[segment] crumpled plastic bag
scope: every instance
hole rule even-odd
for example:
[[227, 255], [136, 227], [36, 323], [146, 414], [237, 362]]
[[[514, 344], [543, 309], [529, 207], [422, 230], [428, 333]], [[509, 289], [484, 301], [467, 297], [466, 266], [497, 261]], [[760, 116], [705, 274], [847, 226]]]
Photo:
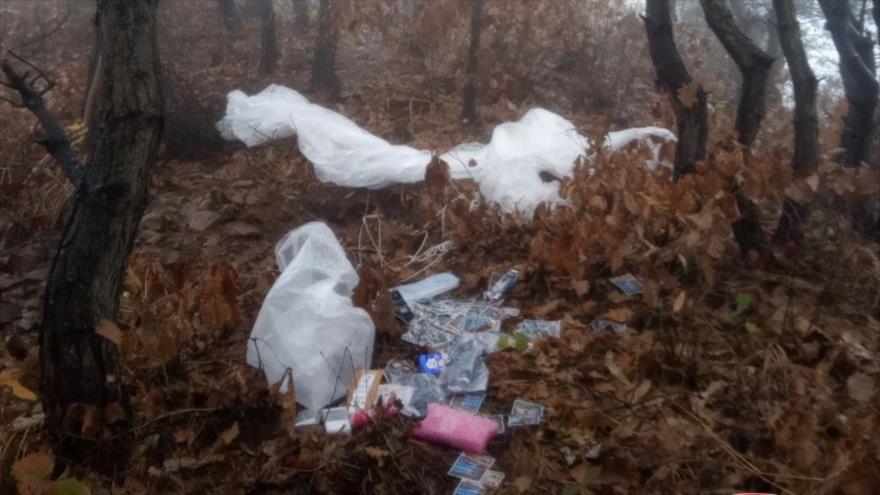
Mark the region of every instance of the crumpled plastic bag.
[[440, 374], [440, 379], [448, 394], [456, 394], [468, 392], [480, 392], [485, 391], [488, 385], [489, 371], [483, 360], [483, 355], [486, 350], [485, 343], [471, 335], [464, 335], [456, 340], [448, 350], [449, 355], [446, 366]]
[[[294, 383], [296, 401], [311, 410], [318, 410], [346, 394], [356, 368], [370, 369], [375, 330], [370, 316], [362, 309], [352, 306], [351, 294], [360, 279], [329, 226], [319, 222], [312, 222], [304, 225], [287, 234], [276, 246], [276, 260], [281, 273], [263, 302], [248, 343], [247, 363], [263, 370], [270, 385], [281, 381], [289, 367]], [[280, 391], [286, 392], [288, 385], [285, 380]]]
[[413, 387], [414, 391], [409, 403], [404, 409], [403, 413], [408, 416], [415, 417], [424, 417], [427, 413], [428, 403], [445, 403], [447, 399], [447, 394], [438, 378], [434, 375], [423, 373], [411, 373], [400, 377], [395, 383], [401, 385], [405, 385]]

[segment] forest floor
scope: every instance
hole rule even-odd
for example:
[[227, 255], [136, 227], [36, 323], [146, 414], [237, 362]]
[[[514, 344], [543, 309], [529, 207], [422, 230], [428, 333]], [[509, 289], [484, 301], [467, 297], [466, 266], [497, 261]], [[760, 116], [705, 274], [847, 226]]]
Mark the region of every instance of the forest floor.
[[[470, 209], [475, 187], [469, 183], [399, 186], [380, 191], [351, 190], [320, 183], [291, 139], [249, 150], [227, 145], [197, 159], [162, 158], [151, 181], [152, 197], [130, 262], [119, 320], [121, 351], [136, 417], [129, 430], [135, 449], [124, 471], [97, 446], [91, 463], [104, 475], [77, 468], [55, 475], [82, 480], [95, 493], [451, 493], [458, 481], [446, 474], [459, 452], [410, 438], [411, 419], [387, 417], [343, 437], [290, 426], [290, 402], [267, 387], [261, 373], [244, 363], [247, 338], [262, 301], [277, 275], [273, 246], [286, 232], [310, 220], [329, 223], [362, 277], [354, 301], [369, 311], [378, 329], [372, 367], [381, 368], [392, 358], [414, 359], [420, 350], [399, 340], [404, 328], [392, 313], [387, 288], [432, 272], [451, 271], [463, 279], [456, 296], [475, 297], [485, 289], [491, 275], [517, 267], [523, 276], [506, 301], [526, 317], [563, 320], [562, 338], [542, 341], [530, 351], [504, 350], [489, 357], [490, 379], [482, 414], [508, 413], [514, 398], [527, 398], [547, 406], [541, 426], [508, 430], [490, 443], [489, 452], [506, 478], [498, 493], [651, 494], [760, 492], [870, 495], [880, 486], [880, 361], [880, 261], [877, 243], [847, 229], [839, 195], [853, 194], [865, 177], [826, 169], [821, 176], [817, 204], [803, 247], [779, 251], [771, 263], [742, 259], [731, 236], [729, 198], [718, 185], [739, 158], [735, 151], [715, 154], [696, 179], [675, 185], [641, 170], [638, 149], [599, 159], [602, 169], [588, 182], [582, 174], [563, 185], [574, 206], [570, 213], [539, 213], [534, 221], [502, 215], [487, 206]], [[69, 189], [38, 147], [20, 144], [30, 135], [28, 116], [4, 109], [21, 123], [2, 138], [15, 159], [0, 170], [0, 326], [5, 344], [0, 351], [0, 370], [18, 386], [0, 388], [0, 492], [14, 490], [12, 466], [25, 456], [53, 450], [42, 427], [40, 406], [27, 392], [38, 390], [38, 332], [42, 294]], [[518, 117], [523, 108], [502, 98], [481, 105], [482, 126], [465, 126], [457, 119], [457, 93], [442, 94], [425, 103], [399, 88], [423, 84], [416, 73], [388, 84], [352, 83], [344, 100], [332, 106], [368, 129], [392, 141], [441, 150], [459, 142], [485, 140], [493, 124]], [[769, 152], [758, 159], [748, 191], [766, 212], [774, 212], [792, 178], [775, 172], [787, 167], [784, 155]], [[225, 83], [199, 86], [200, 104], [221, 116], [224, 96], [244, 74], [222, 68], [192, 76]], [[56, 92], [62, 115], [76, 115], [81, 66]], [[642, 278], [643, 294], [622, 295], [607, 279], [628, 272]], [[455, 246], [447, 255], [413, 263], [418, 248], [450, 240]], [[594, 318], [612, 319], [630, 328], [623, 335], [592, 330]], [[591, 136], [608, 124], [558, 110]], [[302, 77], [284, 83], [304, 88]]]

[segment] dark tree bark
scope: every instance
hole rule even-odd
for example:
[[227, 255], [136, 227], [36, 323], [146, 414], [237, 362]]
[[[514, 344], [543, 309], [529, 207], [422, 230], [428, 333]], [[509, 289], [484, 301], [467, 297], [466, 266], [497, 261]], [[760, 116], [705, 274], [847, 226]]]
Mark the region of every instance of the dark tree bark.
[[[99, 412], [90, 419], [100, 418], [102, 409], [114, 403], [116, 411], [125, 411], [126, 419], [112, 424], [114, 442], [101, 442], [101, 453], [112, 456], [110, 466], [126, 462], [127, 434], [130, 427], [130, 409], [127, 392], [123, 385], [116, 345], [94, 331], [103, 320], [115, 320], [126, 266], [147, 199], [147, 179], [157, 156], [163, 123], [158, 52], [156, 48], [156, 0], [98, 0], [98, 28], [105, 86], [99, 113], [95, 149], [87, 166], [80, 168], [60, 125], [45, 109], [41, 99], [30, 104], [28, 90], [17, 89], [27, 107], [36, 114], [50, 138], [46, 147], [63, 169], [78, 171], [69, 175], [76, 186], [72, 210], [67, 220], [48, 280], [40, 334], [41, 388], [43, 405], [49, 429], [59, 437], [58, 457], [69, 459], [93, 458], [95, 444], [82, 434], [91, 410]], [[14, 71], [5, 63], [4, 71], [12, 81]]]
[[677, 124], [677, 140], [674, 168], [674, 178], [694, 172], [696, 162], [705, 159], [708, 129], [707, 95], [703, 88], [693, 80], [683, 62], [676, 46], [671, 14], [671, 0], [647, 0], [645, 22], [650, 54], [657, 76], [657, 82], [668, 94], [676, 116]]
[[878, 97], [878, 84], [874, 77], [876, 71], [873, 53], [873, 41], [859, 31], [856, 20], [847, 1], [827, 0], [818, 0], [827, 20], [826, 27], [830, 32], [840, 59], [839, 65], [845, 93], [849, 106], [841, 139], [841, 146], [845, 149], [844, 164], [850, 166], [858, 166], [868, 159], [870, 138], [873, 124], [873, 117]]
[[236, 7], [235, 0], [217, 0], [220, 24], [218, 29], [219, 41], [212, 56], [212, 66], [219, 64], [230, 54], [232, 47], [232, 40], [239, 25], [238, 13]]
[[235, 0], [218, 0], [218, 5], [224, 24], [226, 31], [229, 32], [235, 28], [237, 21], [237, 14]]
[[767, 36], [766, 53], [775, 59], [770, 68], [768, 76], [769, 87], [768, 90], [768, 105], [780, 107], [783, 103], [783, 93], [780, 87], [776, 83], [785, 66], [785, 59], [781, 44], [780, 33], [776, 22], [777, 16], [775, 7], [771, 7], [767, 13], [767, 17], [762, 21], [767, 27]]
[[319, 11], [319, 22], [317, 43], [313, 61], [311, 80], [312, 90], [330, 89], [332, 91], [338, 90], [338, 80], [336, 74], [336, 54], [338, 42], [338, 28], [336, 20], [336, 2], [340, 0], [320, 0]]
[[795, 115], [794, 119], [795, 135], [794, 155], [792, 165], [796, 171], [811, 171], [817, 168], [819, 161], [818, 122], [816, 106], [817, 80], [810, 66], [808, 56], [805, 50], [793, 0], [773, 0], [777, 18], [777, 24], [782, 51], [789, 68], [794, 89], [795, 101]]
[[[742, 94], [737, 107], [736, 128], [738, 141], [746, 147], [746, 162], [748, 162], [751, 147], [756, 139], [766, 112], [766, 97], [770, 71], [774, 59], [762, 50], [739, 28], [726, 0], [700, 0], [707, 23], [740, 70], [742, 78]], [[735, 184], [733, 192], [741, 217], [732, 225], [735, 237], [742, 253], [749, 258], [756, 257], [764, 260], [769, 254], [769, 244], [760, 221], [757, 207], [744, 193], [739, 186]]]
[[736, 127], [739, 142], [748, 147], [754, 143], [766, 112], [766, 96], [770, 70], [775, 59], [762, 50], [739, 28], [726, 0], [700, 0], [703, 8], [707, 23], [741, 71], [743, 83], [741, 98], [737, 108]]
[[476, 98], [476, 87], [478, 67], [478, 59], [484, 11], [485, 0], [471, 0], [471, 24], [470, 39], [466, 71], [466, 81], [463, 92], [462, 113], [462, 119], [472, 123], [477, 121]]
[[[812, 172], [819, 166], [818, 120], [816, 106], [817, 80], [810, 66], [807, 54], [804, 47], [795, 7], [794, 0], [773, 0], [777, 26], [781, 47], [788, 65], [794, 87], [795, 101], [795, 114], [794, 121], [795, 135], [792, 165], [797, 175], [801, 177]], [[810, 205], [787, 198], [783, 205], [783, 210], [773, 241], [778, 244], [799, 243], [803, 240], [802, 221], [809, 215]]]
[[875, 24], [875, 28], [877, 29], [878, 42], [880, 42], [880, 0], [873, 0], [873, 7], [872, 11]]
[[297, 32], [302, 33], [307, 33], [309, 26], [309, 0], [292, 0], [295, 17], [295, 21], [294, 25]]
[[276, 38], [276, 29], [274, 8], [272, 0], [262, 0], [260, 6], [261, 36], [261, 57], [258, 72], [259, 76], [269, 76], [273, 74], [277, 65], [278, 53]]
[[96, 133], [98, 110], [98, 103], [102, 100], [104, 86], [103, 71], [103, 59], [101, 55], [101, 32], [99, 24], [99, 16], [96, 12], [94, 20], [95, 39], [94, 39], [90, 57], [89, 69], [86, 88], [86, 96], [84, 100], [82, 116], [82, 122], [86, 127], [86, 135], [80, 147], [81, 152], [89, 153], [94, 147]]

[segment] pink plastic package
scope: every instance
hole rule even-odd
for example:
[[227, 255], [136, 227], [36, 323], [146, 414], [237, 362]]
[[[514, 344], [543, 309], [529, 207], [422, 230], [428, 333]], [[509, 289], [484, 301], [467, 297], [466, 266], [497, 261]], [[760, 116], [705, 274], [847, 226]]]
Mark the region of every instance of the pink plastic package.
[[413, 433], [415, 437], [439, 443], [469, 452], [483, 454], [490, 439], [498, 434], [498, 424], [493, 420], [478, 416], [465, 411], [454, 409], [438, 403], [430, 403], [427, 407], [427, 415], [423, 421], [419, 423]]

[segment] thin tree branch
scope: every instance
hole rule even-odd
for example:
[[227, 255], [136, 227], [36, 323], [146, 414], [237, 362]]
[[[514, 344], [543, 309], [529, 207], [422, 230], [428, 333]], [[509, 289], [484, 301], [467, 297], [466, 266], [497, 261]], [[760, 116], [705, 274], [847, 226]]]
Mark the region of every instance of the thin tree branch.
[[53, 28], [37, 37], [26, 41], [9, 50], [19, 50], [44, 40], [51, 36], [61, 29], [67, 22], [70, 16], [70, 9], [68, 6], [63, 16]]
[[[63, 128], [56, 118], [46, 107], [43, 95], [54, 86], [54, 82], [46, 76], [44, 72], [19, 56], [10, 52], [13, 57], [37, 71], [37, 76], [29, 82], [26, 77], [18, 73], [12, 66], [8, 60], [3, 60], [0, 67], [8, 80], [4, 85], [13, 89], [20, 95], [21, 105], [35, 115], [46, 132], [45, 136], [38, 141], [57, 162], [66, 176], [74, 185], [78, 185], [81, 175], [80, 162]], [[47, 87], [42, 90], [35, 89], [32, 84], [41, 78], [46, 81]]]

